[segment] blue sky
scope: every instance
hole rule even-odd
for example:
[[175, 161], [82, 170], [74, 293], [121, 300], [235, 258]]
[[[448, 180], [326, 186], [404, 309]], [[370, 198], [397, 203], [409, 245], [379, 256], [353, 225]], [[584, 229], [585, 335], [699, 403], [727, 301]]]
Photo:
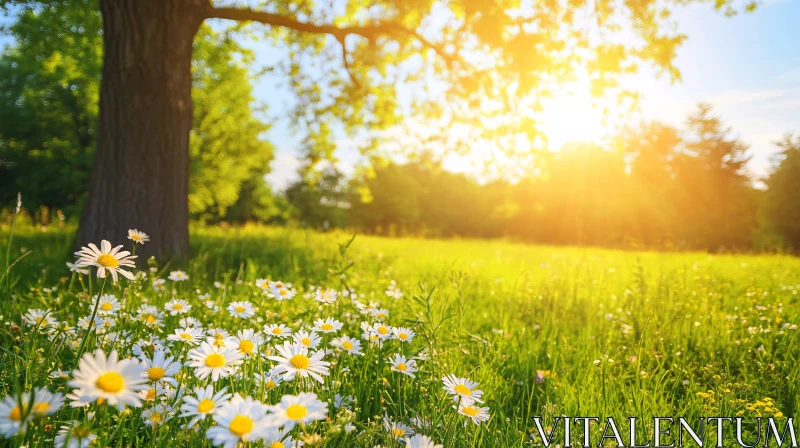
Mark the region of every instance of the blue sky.
[[[643, 96], [640, 113], [629, 117], [631, 124], [643, 119], [655, 119], [679, 126], [700, 101], [714, 104], [716, 112], [750, 148], [752, 159], [749, 169], [758, 176], [767, 172], [775, 147], [772, 142], [791, 130], [800, 132], [800, 14], [800, 0], [765, 0], [753, 14], [740, 14], [729, 19], [706, 4], [687, 7], [677, 12], [679, 27], [689, 37], [678, 52], [677, 65], [682, 72], [682, 81], [674, 85], [667, 78], [657, 79], [653, 73], [641, 73], [634, 82]], [[268, 179], [273, 186], [281, 188], [296, 177], [299, 149], [298, 137], [291, 133], [285, 112], [291, 106], [292, 100], [284, 84], [274, 77], [262, 77], [256, 84], [255, 92], [258, 99], [269, 105], [271, 116], [278, 117], [268, 136], [278, 150]], [[259, 63], [274, 61], [282, 56], [278, 51], [254, 45]], [[345, 147], [337, 152], [345, 169], [357, 160], [354, 149]], [[563, 137], [556, 144], [565, 143], [568, 138]], [[565, 110], [564, 115], [569, 116], [570, 110]]]

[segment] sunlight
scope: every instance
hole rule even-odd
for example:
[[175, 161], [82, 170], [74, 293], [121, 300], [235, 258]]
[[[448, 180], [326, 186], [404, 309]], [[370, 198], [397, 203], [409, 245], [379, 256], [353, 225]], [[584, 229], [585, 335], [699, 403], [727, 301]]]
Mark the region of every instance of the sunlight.
[[538, 116], [541, 129], [548, 141], [548, 150], [553, 151], [559, 151], [565, 143], [578, 141], [585, 142], [598, 142], [613, 132], [613, 128], [608, 117], [604, 117], [603, 108], [609, 108], [613, 115], [613, 104], [604, 98], [593, 98], [590, 91], [588, 80], [580, 80], [566, 84], [550, 98], [543, 100], [544, 109]]

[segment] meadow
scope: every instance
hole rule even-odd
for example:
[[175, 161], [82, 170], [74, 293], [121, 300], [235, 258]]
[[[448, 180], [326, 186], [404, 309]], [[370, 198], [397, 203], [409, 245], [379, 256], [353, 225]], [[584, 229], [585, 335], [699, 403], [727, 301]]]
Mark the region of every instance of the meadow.
[[[0, 407], [0, 445], [55, 446], [235, 446], [243, 440], [246, 446], [405, 447], [516, 447], [540, 444], [531, 417], [540, 416], [550, 425], [556, 416], [612, 416], [624, 423], [628, 417], [679, 416], [694, 420], [702, 416], [787, 417], [796, 414], [800, 392], [798, 350], [800, 259], [779, 255], [713, 255], [697, 252], [667, 253], [524, 245], [506, 241], [395, 239], [266, 227], [192, 227], [193, 258], [183, 263], [138, 259], [135, 279], [97, 279], [95, 266], [88, 275], [70, 271], [65, 262], [75, 263], [71, 230], [22, 228], [2, 234], [0, 252], [13, 264], [1, 280], [0, 391], [7, 399]], [[137, 378], [117, 387], [90, 375], [89, 363], [116, 350]], [[206, 388], [242, 396], [215, 398], [213, 408], [199, 409]], [[294, 336], [283, 338], [272, 330], [283, 324]], [[110, 242], [133, 252], [134, 240]], [[705, 441], [715, 442], [714, 431], [706, 431]], [[228, 359], [211, 363], [215, 353]], [[300, 353], [308, 363], [294, 362]]]

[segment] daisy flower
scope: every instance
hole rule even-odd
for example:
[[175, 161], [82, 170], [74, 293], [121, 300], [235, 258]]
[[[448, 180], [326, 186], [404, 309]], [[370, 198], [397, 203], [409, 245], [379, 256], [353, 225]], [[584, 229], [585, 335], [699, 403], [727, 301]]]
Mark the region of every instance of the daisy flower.
[[128, 239], [132, 240], [136, 244], [142, 244], [149, 241], [149, 237], [146, 233], [139, 231], [136, 229], [128, 229]]
[[395, 327], [397, 328], [392, 328], [392, 332], [395, 339], [399, 340], [402, 342], [411, 342], [415, 336], [415, 332], [409, 328], [403, 327]]
[[211, 415], [218, 409], [224, 405], [227, 400], [231, 398], [231, 394], [226, 393], [227, 389], [226, 386], [214, 394], [213, 385], [209, 385], [204, 388], [199, 386], [194, 389], [194, 396], [185, 396], [183, 399], [183, 404], [180, 409], [182, 412], [179, 417], [192, 417], [192, 420], [186, 426], [190, 428], [207, 416]]
[[248, 301], [235, 301], [228, 304], [227, 310], [231, 316], [241, 318], [247, 319], [251, 317], [255, 314], [255, 309], [252, 304]]
[[97, 278], [105, 278], [109, 272], [115, 284], [118, 280], [118, 273], [129, 280], [133, 280], [134, 276], [131, 272], [122, 268], [135, 268], [135, 264], [134, 260], [136, 256], [127, 251], [120, 251], [122, 245], [117, 246], [112, 249], [110, 242], [106, 240], [102, 240], [100, 250], [94, 243], [89, 243], [87, 247], [83, 247], [74, 254], [78, 257], [76, 264], [81, 267], [94, 266], [97, 268]]
[[44, 328], [57, 325], [57, 320], [51, 316], [49, 311], [38, 309], [28, 309], [27, 313], [22, 316], [23, 322], [31, 326], [39, 326], [40, 328]]
[[211, 440], [214, 446], [223, 446], [223, 448], [235, 448], [239, 442], [257, 441], [263, 439], [270, 430], [267, 420], [266, 409], [264, 405], [250, 397], [244, 398], [237, 394], [230, 401], [225, 403], [214, 412], [213, 417], [216, 424], [207, 430], [206, 437]]
[[71, 423], [61, 426], [54, 440], [54, 444], [55, 448], [89, 448], [97, 436], [92, 433], [88, 427], [78, 424], [78, 422], [71, 422]]
[[324, 319], [317, 319], [314, 324], [313, 330], [325, 333], [331, 333], [335, 332], [339, 330], [343, 327], [342, 323], [332, 318]]
[[71, 272], [74, 272], [80, 274], [85, 274], [83, 275], [89, 274], [89, 270], [76, 264], [71, 263], [66, 261], [66, 265]]
[[[4, 400], [0, 403], [0, 434], [7, 438], [13, 437], [25, 429], [30, 418], [31, 414], [27, 408], [28, 399], [27, 394], [23, 394], [21, 403], [11, 396], [6, 396]], [[25, 418], [23, 422], [23, 415]]]
[[278, 362], [278, 365], [273, 368], [274, 373], [282, 374], [283, 380], [287, 381], [291, 381], [298, 375], [303, 378], [310, 376], [319, 382], [323, 384], [323, 376], [329, 375], [329, 367], [330, 363], [322, 360], [324, 356], [324, 351], [317, 351], [309, 356], [308, 352], [308, 348], [301, 344], [292, 344], [288, 341], [283, 344], [275, 347], [280, 356], [269, 356], [268, 359]]
[[180, 299], [173, 299], [165, 304], [165, 309], [173, 316], [186, 313], [190, 311], [192, 307], [186, 300]]
[[413, 378], [415, 377], [414, 372], [417, 372], [416, 361], [412, 359], [408, 359], [404, 356], [399, 354], [395, 354], [392, 358], [389, 359], [390, 364], [392, 365], [391, 370], [399, 372], [409, 376]]
[[398, 440], [402, 440], [403, 438], [413, 436], [415, 432], [411, 427], [402, 423], [395, 422], [387, 416], [383, 416], [383, 427], [385, 431]]
[[375, 308], [376, 309], [372, 309], [368, 310], [368, 314], [374, 317], [379, 320], [384, 320], [388, 318], [389, 316], [389, 311], [385, 309]]
[[31, 408], [31, 412], [34, 417], [42, 417], [56, 413], [64, 404], [64, 395], [60, 393], [52, 393], [45, 388], [34, 389], [33, 402]]
[[147, 388], [147, 378], [143, 375], [145, 366], [133, 359], [127, 359], [119, 360], [117, 352], [113, 350], [107, 358], [102, 349], [97, 349], [94, 354], [85, 353], [79, 363], [77, 368], [73, 373], [73, 379], [68, 382], [69, 386], [78, 389], [96, 398], [102, 398], [110, 404], [121, 410], [127, 405], [138, 407], [142, 404], [137, 395], [139, 391]]
[[265, 292], [269, 290], [269, 284], [270, 282], [266, 279], [260, 278], [255, 281], [255, 286]]
[[350, 336], [342, 336], [331, 341], [331, 345], [339, 348], [346, 351], [351, 354], [356, 355], [364, 355], [361, 351], [361, 345], [360, 341], [349, 337]]
[[290, 337], [292, 334], [292, 330], [284, 324], [268, 324], [264, 326], [264, 333], [271, 337]]
[[243, 355], [248, 356], [258, 352], [258, 347], [262, 345], [263, 340], [262, 336], [251, 329], [237, 331], [237, 336], [232, 338], [232, 342]]
[[157, 278], [152, 281], [152, 285], [153, 289], [157, 291], [161, 291], [165, 289], [166, 280]]
[[163, 314], [157, 307], [149, 305], [141, 305], [137, 312], [137, 319], [142, 322], [146, 325], [151, 326], [161, 326], [161, 321], [163, 317]]
[[362, 329], [366, 333], [370, 333], [371, 335], [375, 335], [381, 340], [386, 340], [392, 338], [393, 334], [391, 327], [388, 326], [380, 322], [377, 322], [371, 326], [366, 323], [362, 323]]
[[237, 349], [233, 347], [217, 347], [204, 342], [199, 347], [191, 350], [188, 354], [190, 360], [188, 366], [195, 368], [195, 374], [197, 378], [202, 380], [209, 376], [215, 383], [221, 376], [222, 378], [230, 376], [242, 362], [244, 355]]
[[295, 441], [291, 435], [286, 435], [287, 431], [280, 428], [269, 428], [267, 433], [263, 438], [266, 448], [299, 448], [305, 444], [301, 441]]
[[483, 391], [477, 389], [478, 383], [465, 378], [461, 378], [451, 374], [442, 378], [444, 390], [452, 397], [455, 402], [465, 406], [482, 402], [481, 398], [483, 394]]
[[152, 358], [144, 356], [140, 358], [145, 368], [144, 376], [151, 382], [168, 383], [176, 387], [178, 386], [178, 382], [174, 377], [181, 369], [181, 363], [171, 356], [167, 358], [164, 349], [159, 349], [154, 351]]
[[328, 304], [336, 303], [338, 293], [334, 290], [329, 288], [324, 289], [320, 288], [315, 291], [314, 298], [317, 302]]
[[385, 292], [386, 296], [387, 296], [394, 299], [399, 299], [403, 297], [403, 294], [397, 286], [396, 281], [392, 280], [390, 284], [387, 288]]
[[472, 405], [458, 407], [458, 414], [468, 417], [471, 421], [477, 425], [481, 425], [481, 422], [487, 421], [490, 417], [488, 413], [489, 407], [478, 407], [473, 404]]
[[259, 384], [267, 391], [271, 390], [275, 388], [283, 382], [281, 375], [271, 370], [262, 376], [261, 374], [257, 373], [253, 374], [257, 384]]
[[182, 329], [176, 329], [175, 332], [166, 338], [170, 341], [174, 341], [187, 343], [191, 345], [195, 345], [199, 344], [203, 336], [203, 332], [201, 329], [193, 328], [186, 328]]
[[66, 399], [70, 400], [69, 406], [73, 408], [86, 407], [98, 399], [84, 390], [76, 389], [66, 395]]
[[284, 283], [279, 281], [277, 282], [269, 282], [269, 291], [268, 296], [275, 299], [279, 301], [292, 299], [296, 295], [296, 291], [292, 287], [291, 283]]
[[97, 308], [97, 313], [101, 315], [106, 315], [113, 314], [120, 310], [121, 305], [118, 299], [112, 294], [105, 294], [101, 296], [95, 296], [94, 299], [93, 310], [95, 305]]
[[184, 281], [188, 280], [190, 278], [189, 277], [185, 272], [180, 270], [175, 270], [177, 271], [171, 271], [168, 277], [171, 280], [175, 282]]
[[184, 317], [179, 320], [179, 325], [183, 327], [192, 327], [200, 329], [202, 329], [202, 324], [198, 319], [191, 317]]
[[297, 343], [301, 344], [306, 347], [310, 348], [314, 348], [319, 346], [321, 340], [319, 336], [313, 331], [309, 332], [302, 330], [295, 333], [292, 339]]
[[328, 403], [319, 400], [316, 394], [312, 393], [301, 393], [296, 396], [288, 395], [284, 395], [281, 399], [280, 403], [268, 407], [269, 415], [269, 421], [273, 427], [283, 427], [285, 431], [289, 431], [294, 428], [296, 424], [307, 424], [317, 420], [326, 420]]
[[405, 448], [443, 448], [443, 445], [439, 444], [435, 444], [428, 436], [418, 434], [411, 437], [404, 438]]
[[172, 416], [171, 412], [172, 410], [168, 405], [162, 404], [156, 404], [156, 405], [142, 412], [142, 419], [146, 425], [154, 427], [163, 423], [170, 419]]

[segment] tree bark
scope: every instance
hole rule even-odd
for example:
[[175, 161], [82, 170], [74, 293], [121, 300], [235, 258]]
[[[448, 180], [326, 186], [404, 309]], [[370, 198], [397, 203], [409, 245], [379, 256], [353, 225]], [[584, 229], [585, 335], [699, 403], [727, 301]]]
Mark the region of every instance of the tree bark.
[[114, 245], [133, 243], [126, 238], [128, 229], [137, 229], [150, 235], [150, 242], [137, 249], [141, 262], [150, 255], [161, 257], [187, 257], [189, 253], [188, 214], [189, 138], [192, 124], [191, 69], [193, 38], [203, 20], [204, 6], [202, 0], [101, 0], [104, 29], [104, 60], [100, 95], [97, 145], [90, 186], [76, 241], [81, 245], [106, 239]]

